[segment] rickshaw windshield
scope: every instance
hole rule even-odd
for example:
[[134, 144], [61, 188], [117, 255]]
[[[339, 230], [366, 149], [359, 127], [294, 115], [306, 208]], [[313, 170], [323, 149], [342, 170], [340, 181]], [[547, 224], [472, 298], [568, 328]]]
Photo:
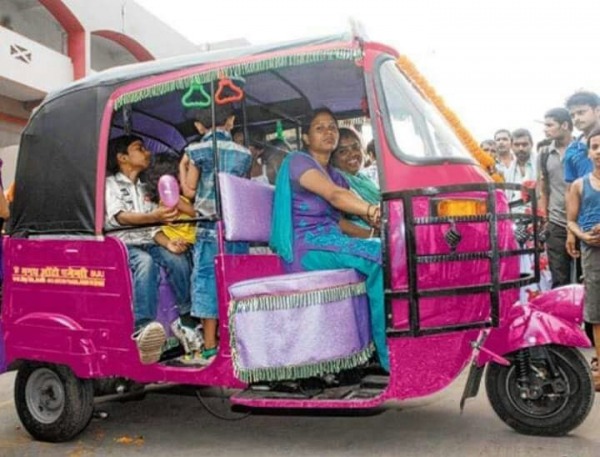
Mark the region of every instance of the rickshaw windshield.
[[434, 106], [423, 98], [404, 76], [397, 67], [393, 60], [386, 60], [379, 68], [379, 72], [384, 103], [387, 109], [386, 123], [393, 148], [398, 155], [410, 161], [435, 161], [452, 159], [467, 160], [473, 160], [470, 155]]

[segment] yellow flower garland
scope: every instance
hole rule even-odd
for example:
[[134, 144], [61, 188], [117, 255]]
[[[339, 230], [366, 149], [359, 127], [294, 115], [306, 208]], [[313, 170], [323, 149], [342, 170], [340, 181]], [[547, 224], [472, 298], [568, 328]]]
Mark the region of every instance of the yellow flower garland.
[[468, 131], [462, 124], [456, 114], [446, 106], [442, 98], [438, 95], [434, 89], [406, 56], [400, 56], [396, 61], [399, 68], [404, 74], [417, 88], [438, 110], [454, 130], [460, 140], [470, 153], [477, 161], [490, 175], [494, 181], [502, 182], [504, 178], [495, 170], [495, 161], [492, 156], [481, 149], [478, 144]]

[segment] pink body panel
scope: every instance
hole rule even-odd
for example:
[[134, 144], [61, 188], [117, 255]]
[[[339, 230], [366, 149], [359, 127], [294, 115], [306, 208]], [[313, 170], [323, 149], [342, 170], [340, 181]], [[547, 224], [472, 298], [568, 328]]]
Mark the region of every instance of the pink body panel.
[[[581, 328], [583, 297], [583, 287], [579, 285], [570, 285], [549, 291], [537, 297], [529, 303], [523, 305], [517, 304], [511, 308], [504, 325], [491, 331], [483, 346], [487, 350], [498, 355], [504, 355], [523, 348], [552, 344], [583, 348], [590, 347], [591, 343]], [[482, 351], [477, 358], [478, 365], [484, 365], [492, 360], [491, 354]]]
[[0, 373], [2, 373], [6, 370], [7, 366], [5, 354], [4, 334], [2, 322], [0, 319]]
[[[491, 284], [490, 260], [484, 259], [475, 260], [453, 261], [419, 264], [417, 268], [418, 290], [426, 290], [436, 288], [445, 288], [450, 290], [449, 295], [442, 298], [424, 298], [420, 300], [421, 327], [425, 328], [482, 321], [490, 318], [490, 296], [488, 292], [466, 295], [452, 295], [451, 291], [456, 287]], [[390, 279], [393, 290], [408, 291], [407, 258], [403, 207], [401, 202], [391, 202], [389, 211], [390, 217], [389, 244], [391, 263]], [[452, 252], [443, 235], [450, 229], [450, 223], [439, 225], [421, 225], [416, 227], [417, 249], [418, 255], [445, 255]], [[480, 223], [457, 223], [455, 229], [460, 233], [462, 238], [456, 250], [457, 254], [490, 251], [489, 226], [485, 221]], [[401, 330], [407, 330], [409, 321], [408, 301], [403, 299], [394, 299], [393, 304], [393, 319], [394, 327]], [[500, 276], [502, 280], [517, 279], [519, 275], [518, 258], [514, 256], [500, 259]], [[498, 245], [501, 250], [514, 249], [516, 245], [508, 221], [499, 222], [499, 234]], [[430, 202], [427, 198], [419, 197], [413, 200], [413, 212], [415, 217], [429, 217]], [[500, 315], [502, 318], [517, 297], [516, 290], [501, 291], [501, 304]], [[485, 198], [481, 193], [471, 193], [470, 197]], [[499, 207], [501, 211], [506, 211], [506, 206], [501, 199]], [[465, 194], [459, 196], [465, 198]]]
[[125, 377], [140, 382], [163, 382], [200, 385], [216, 385], [238, 389], [244, 385], [233, 377], [226, 324], [228, 299], [223, 296], [226, 285], [222, 278], [222, 268], [237, 272], [230, 277], [235, 281], [240, 274], [244, 278], [280, 274], [279, 258], [273, 256], [248, 262], [234, 256], [218, 260], [218, 269], [221, 324], [221, 351], [213, 363], [204, 369], [141, 364], [135, 344], [131, 337], [133, 326], [131, 277], [124, 245], [114, 238], [107, 237], [102, 240], [87, 239], [59, 240], [8, 239], [6, 243], [4, 297], [2, 320], [7, 364], [19, 360], [35, 360], [67, 365], [81, 378], [95, 378], [111, 376]]

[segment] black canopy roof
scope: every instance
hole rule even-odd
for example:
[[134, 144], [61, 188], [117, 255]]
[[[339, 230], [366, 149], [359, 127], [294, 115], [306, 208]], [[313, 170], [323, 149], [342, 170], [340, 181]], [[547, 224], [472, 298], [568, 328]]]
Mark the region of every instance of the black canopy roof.
[[[47, 96], [32, 116], [22, 135], [15, 181], [15, 198], [8, 230], [12, 235], [25, 236], [38, 233], [83, 233], [94, 234], [96, 230], [96, 190], [99, 173], [97, 168], [101, 128], [101, 124], [108, 100], [117, 89], [134, 81], [179, 70], [222, 61], [235, 61], [247, 57], [294, 49], [298, 49], [343, 42], [348, 48], [356, 41], [349, 33], [312, 39], [298, 40], [275, 44], [266, 44], [184, 56], [114, 68], [89, 76]], [[175, 128], [173, 132], [166, 132], [161, 136], [177, 150], [186, 139], [176, 138], [181, 129]], [[337, 86], [348, 86], [349, 96], [356, 92], [351, 106], [360, 105], [360, 97], [363, 92], [349, 81], [344, 85], [334, 81]], [[112, 135], [119, 133], [119, 116], [115, 115]], [[155, 98], [138, 103], [143, 107], [158, 103]], [[138, 123], [150, 122], [147, 115], [144, 121], [143, 114], [138, 116]], [[254, 76], [259, 87], [260, 74]], [[297, 73], [297, 78], [303, 78], [302, 73]], [[154, 110], [160, 114], [160, 108]]]

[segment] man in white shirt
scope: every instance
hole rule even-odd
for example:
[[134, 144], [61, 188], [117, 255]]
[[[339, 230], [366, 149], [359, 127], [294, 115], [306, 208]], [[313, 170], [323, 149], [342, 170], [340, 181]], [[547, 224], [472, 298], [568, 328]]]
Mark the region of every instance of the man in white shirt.
[[[535, 182], [537, 178], [537, 165], [536, 161], [532, 156], [533, 140], [530, 132], [526, 129], [517, 129], [512, 134], [512, 149], [515, 159], [504, 173], [505, 182], [509, 183], [522, 184], [527, 181]], [[507, 197], [511, 203], [521, 198], [521, 191], [507, 191]]]
[[506, 129], [498, 129], [494, 135], [494, 139], [496, 146], [496, 156], [497, 164], [496, 168], [499, 173], [504, 174], [516, 159], [511, 151], [512, 141], [512, 136], [510, 131]]

